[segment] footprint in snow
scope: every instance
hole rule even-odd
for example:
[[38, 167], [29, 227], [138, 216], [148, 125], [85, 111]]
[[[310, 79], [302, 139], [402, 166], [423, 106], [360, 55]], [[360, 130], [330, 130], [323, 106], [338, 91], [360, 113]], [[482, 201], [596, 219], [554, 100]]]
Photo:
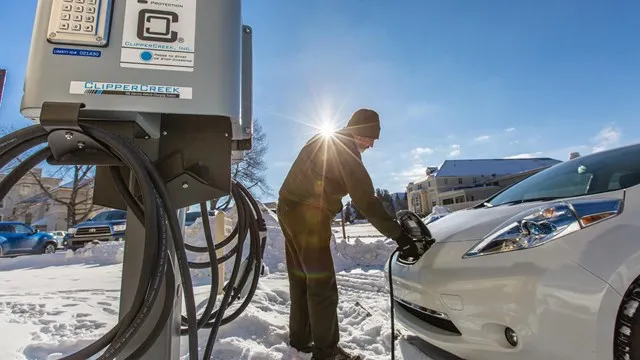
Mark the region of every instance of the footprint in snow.
[[110, 315], [117, 316], [119, 312], [111, 308], [105, 307], [106, 308], [102, 308], [102, 311]]

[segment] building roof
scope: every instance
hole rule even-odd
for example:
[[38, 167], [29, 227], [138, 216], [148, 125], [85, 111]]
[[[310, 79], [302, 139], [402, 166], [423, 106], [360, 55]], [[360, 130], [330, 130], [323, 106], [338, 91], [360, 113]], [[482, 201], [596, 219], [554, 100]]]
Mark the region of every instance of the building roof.
[[477, 176], [496, 177], [516, 174], [536, 169], [545, 168], [562, 162], [551, 158], [528, 158], [526, 159], [481, 159], [459, 160], [446, 160], [440, 167], [435, 175], [437, 177], [454, 177]]
[[[94, 178], [92, 177], [86, 177], [81, 181], [79, 182], [77, 186], [80, 187], [86, 186], [86, 185], [94, 182]], [[72, 189], [74, 184], [73, 180], [68, 182], [67, 182], [59, 186], [59, 188], [68, 188]]]

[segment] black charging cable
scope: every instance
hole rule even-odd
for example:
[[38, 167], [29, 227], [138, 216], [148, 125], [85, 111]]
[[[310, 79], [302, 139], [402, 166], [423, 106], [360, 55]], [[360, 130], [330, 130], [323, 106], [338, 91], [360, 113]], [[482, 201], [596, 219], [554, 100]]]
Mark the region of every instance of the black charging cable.
[[[92, 125], [80, 123], [81, 132], [101, 146], [113, 157], [129, 168], [136, 180], [142, 196], [138, 199], [132, 195], [123, 177], [119, 166], [109, 166], [110, 173], [120, 194], [134, 215], [145, 227], [145, 245], [138, 285], [131, 308], [110, 331], [88, 346], [61, 359], [68, 360], [86, 360], [101, 352], [100, 360], [115, 359], [141, 330], [159, 294], [163, 281], [166, 281], [166, 293], [159, 318], [144, 339], [126, 359], [139, 359], [147, 352], [159, 337], [173, 309], [174, 267], [168, 256], [168, 233], [170, 231], [182, 283], [187, 315], [183, 317], [181, 333], [188, 336], [189, 360], [199, 359], [197, 331], [202, 328], [210, 328], [211, 332], [205, 350], [204, 359], [210, 359], [219, 327], [237, 318], [248, 305], [257, 287], [266, 240], [266, 226], [257, 202], [246, 188], [237, 182], [233, 182], [232, 193], [238, 212], [238, 223], [230, 236], [218, 245], [213, 245], [206, 204], [200, 204], [207, 238], [206, 251], [210, 258], [210, 262], [196, 265], [187, 261], [186, 250], [203, 249], [185, 244], [174, 206], [171, 201], [164, 181], [149, 157], [129, 140]], [[39, 124], [18, 130], [0, 138], [0, 168], [4, 167], [21, 154], [35, 147], [46, 144], [49, 133]], [[45, 145], [16, 166], [0, 183], [0, 199], [4, 199], [13, 186], [34, 167], [53, 156], [51, 149]], [[201, 318], [197, 318], [190, 268], [201, 265], [210, 268], [212, 272], [212, 288], [209, 301]], [[216, 301], [218, 278], [217, 265], [236, 257], [232, 273], [225, 287], [223, 299], [218, 310], [213, 310]], [[252, 275], [250, 289], [240, 307], [227, 317], [223, 317], [227, 308], [237, 299]], [[247, 235], [250, 239], [249, 254], [246, 260], [247, 265], [240, 275], [241, 256]], [[226, 254], [218, 259], [214, 251], [229, 244], [236, 237], [238, 243]]]

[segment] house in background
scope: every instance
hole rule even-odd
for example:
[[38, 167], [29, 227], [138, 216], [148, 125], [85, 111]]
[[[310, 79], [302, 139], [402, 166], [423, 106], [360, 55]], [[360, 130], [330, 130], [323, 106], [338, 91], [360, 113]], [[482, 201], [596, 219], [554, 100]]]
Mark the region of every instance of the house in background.
[[413, 212], [419, 215], [426, 215], [431, 212], [429, 207], [428, 194], [428, 186], [434, 179], [434, 175], [437, 171], [439, 167], [426, 167], [426, 177], [408, 184], [407, 189], [407, 195], [408, 209]]
[[[69, 204], [73, 190], [73, 182], [68, 182], [50, 190], [49, 194], [42, 192], [23, 200], [17, 204], [15, 214], [11, 219], [15, 221], [21, 221], [36, 228], [41, 231], [55, 231], [57, 230], [66, 231], [68, 227], [67, 216], [67, 207], [65, 204]], [[93, 177], [83, 181], [77, 188], [76, 204], [75, 208], [77, 221], [72, 221], [74, 224], [93, 217], [106, 208], [104, 208], [93, 204]]]
[[409, 209], [422, 216], [429, 214], [434, 206], [439, 205], [444, 206], [451, 211], [459, 210], [474, 206], [501, 190], [561, 161], [549, 158], [529, 158], [525, 159], [481, 159], [459, 160], [447, 160], [438, 168], [427, 168], [426, 178], [410, 183], [407, 188], [409, 200]]
[[[47, 177], [42, 177], [42, 168], [34, 168], [32, 171], [20, 179], [11, 189], [5, 198], [0, 201], [0, 221], [8, 221], [13, 220], [13, 217], [16, 216], [19, 210], [17, 207], [21, 202], [38, 194], [43, 192], [39, 184], [40, 183], [48, 190], [50, 190], [58, 187], [61, 181], [59, 178]], [[8, 174], [0, 174], [0, 181], [5, 178]], [[32, 217], [29, 223], [37, 218]]]

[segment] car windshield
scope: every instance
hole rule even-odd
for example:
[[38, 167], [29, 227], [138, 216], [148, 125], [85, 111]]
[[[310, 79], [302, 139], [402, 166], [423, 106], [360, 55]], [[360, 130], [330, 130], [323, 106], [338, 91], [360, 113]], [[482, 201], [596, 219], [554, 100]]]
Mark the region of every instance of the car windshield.
[[485, 206], [496, 206], [509, 203], [517, 203], [540, 200], [548, 200], [580, 196], [618, 190], [630, 187], [640, 183], [640, 162], [629, 160], [640, 158], [640, 145], [635, 145], [598, 153], [564, 162], [533, 175], [507, 189], [485, 202]]
[[92, 220], [93, 221], [107, 221], [122, 220], [126, 220], [126, 212], [122, 211], [108, 211], [99, 214], [95, 216]]

